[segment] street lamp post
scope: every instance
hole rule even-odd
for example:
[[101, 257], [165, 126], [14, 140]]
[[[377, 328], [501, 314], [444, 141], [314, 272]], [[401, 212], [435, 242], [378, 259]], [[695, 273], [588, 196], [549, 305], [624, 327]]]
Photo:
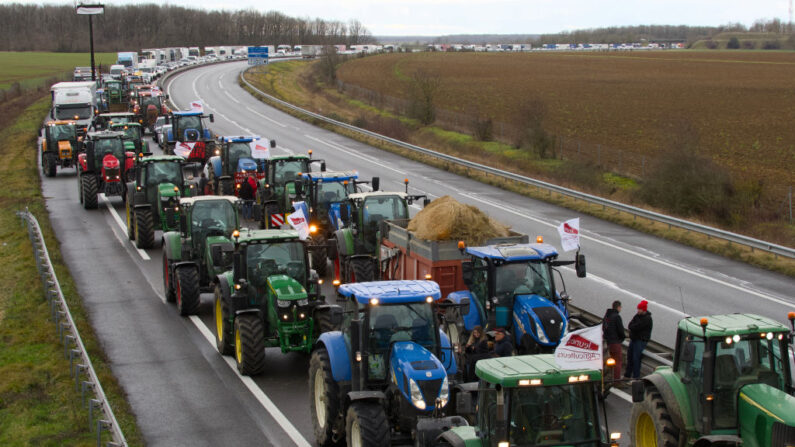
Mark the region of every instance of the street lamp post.
[[76, 7], [76, 13], [79, 15], [89, 15], [90, 46], [91, 58], [91, 71], [92, 81], [96, 81], [94, 49], [93, 34], [93, 15], [101, 14], [104, 13], [104, 5], [98, 4], [78, 4]]

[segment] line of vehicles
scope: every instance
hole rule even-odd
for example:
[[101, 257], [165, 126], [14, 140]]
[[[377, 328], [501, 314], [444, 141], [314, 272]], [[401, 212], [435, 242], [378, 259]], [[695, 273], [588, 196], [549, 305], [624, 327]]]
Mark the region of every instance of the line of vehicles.
[[[119, 99], [127, 111], [100, 113], [89, 107], [87, 116], [65, 114], [79, 108], [69, 101], [56, 104], [54, 95], [53, 119], [45, 124], [41, 161], [48, 176], [53, 156], [64, 167], [76, 166], [80, 201], [86, 209], [97, 208], [99, 192], [125, 202], [128, 237], [141, 249], [161, 245], [164, 296], [183, 316], [197, 313], [201, 293], [212, 293], [217, 351], [233, 357], [241, 375], [267, 374], [266, 347], [309, 355], [309, 405], [317, 445], [526, 446], [617, 446], [620, 437], [608, 431], [604, 401], [607, 385], [603, 369], [565, 369], [556, 364], [552, 352], [571, 329], [567, 290], [560, 267], [572, 265], [578, 278], [586, 277], [585, 256], [577, 252], [572, 260], [562, 260], [554, 246], [515, 232], [473, 247], [458, 241], [427, 241], [409, 230], [409, 204], [430, 205], [427, 197], [410, 193], [407, 179], [403, 191], [382, 191], [379, 178], [361, 180], [355, 171], [331, 171], [313, 153], [274, 156], [275, 141], [251, 135], [216, 136], [209, 127], [214, 117], [197, 107], [187, 111], [167, 110], [162, 93], [128, 73], [121, 78]], [[795, 442], [795, 404], [791, 347], [795, 325], [795, 313], [789, 314], [790, 327], [756, 315], [728, 315], [683, 319], [679, 324], [673, 364], [632, 383], [631, 443], [636, 446], [791, 445]], [[475, 326], [506, 329], [517, 355], [474, 361], [464, 348]], [[152, 155], [141, 137], [160, 120], [168, 126], [163, 143], [165, 155]], [[250, 177], [256, 182], [256, 197], [247, 203], [238, 196]], [[324, 297], [321, 285], [331, 277], [335, 297]], [[102, 77], [101, 87], [108, 93], [113, 79]], [[242, 219], [241, 210], [250, 205], [253, 219]], [[161, 101], [152, 109], [146, 101], [153, 96]]]

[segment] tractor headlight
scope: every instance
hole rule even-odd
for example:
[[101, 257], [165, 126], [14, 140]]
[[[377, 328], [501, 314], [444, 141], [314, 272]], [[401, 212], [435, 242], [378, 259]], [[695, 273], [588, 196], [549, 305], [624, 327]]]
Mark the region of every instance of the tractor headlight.
[[446, 375], [443, 381], [439, 392], [439, 396], [440, 406], [445, 407], [449, 399], [449, 383]]
[[543, 327], [540, 327], [532, 316], [530, 316], [530, 321], [532, 322], [533, 328], [534, 331], [540, 343], [549, 343], [549, 340], [543, 330]]
[[423, 396], [418, 385], [414, 380], [410, 378], [409, 383], [410, 395], [412, 403], [415, 407], [421, 410], [425, 410], [426, 406]]
[[286, 308], [290, 306], [291, 302], [287, 300], [277, 300], [277, 306], [281, 308]]

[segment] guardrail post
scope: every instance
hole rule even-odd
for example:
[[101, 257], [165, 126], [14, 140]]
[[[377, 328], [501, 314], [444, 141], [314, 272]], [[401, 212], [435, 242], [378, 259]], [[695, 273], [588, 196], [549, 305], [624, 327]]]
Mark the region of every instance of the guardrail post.
[[102, 432], [107, 429], [108, 431], [111, 427], [111, 423], [109, 421], [105, 420], [98, 420], [97, 423], [97, 446], [100, 447], [101, 445]]
[[100, 409], [101, 407], [101, 403], [102, 402], [97, 399], [90, 399], [89, 404], [89, 429], [93, 429], [93, 413], [95, 408]]
[[93, 390], [93, 383], [88, 381], [82, 381], [81, 384], [81, 403], [83, 407], [86, 407], [86, 392], [89, 388]]

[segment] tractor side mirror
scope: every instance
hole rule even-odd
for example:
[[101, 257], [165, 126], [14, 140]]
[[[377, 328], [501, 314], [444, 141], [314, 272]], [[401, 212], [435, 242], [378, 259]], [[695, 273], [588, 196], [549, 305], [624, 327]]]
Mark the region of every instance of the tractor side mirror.
[[321, 167], [321, 172], [325, 172], [326, 170], [326, 163], [324, 160], [322, 163], [321, 161], [320, 169]]
[[693, 342], [687, 342], [683, 344], [683, 349], [681, 353], [681, 358], [682, 362], [688, 363], [692, 363], [695, 359], [695, 350], [696, 352], [695, 346]]
[[211, 258], [214, 266], [220, 266], [224, 264], [224, 248], [232, 248], [230, 247], [225, 247], [221, 244], [216, 244], [211, 247]]
[[373, 177], [371, 181], [372, 190], [374, 191], [378, 191], [380, 186], [380, 178], [378, 177]]
[[340, 327], [342, 323], [343, 319], [343, 309], [339, 306], [333, 306], [329, 308], [329, 313], [331, 325], [336, 328]]
[[349, 218], [349, 207], [342, 203], [339, 209], [340, 213], [340, 217], [344, 222], [348, 222]]
[[429, 205], [431, 201], [431, 200], [426, 197], [426, 198], [423, 199], [423, 207], [425, 207]]
[[243, 266], [242, 258], [239, 252], [235, 252], [233, 260], [233, 280], [236, 284], [242, 276]]
[[575, 267], [576, 273], [578, 278], [586, 278], [586, 266], [585, 255], [577, 253], [575, 261]]
[[296, 181], [294, 184], [295, 192], [297, 196], [299, 196], [303, 195], [303, 182], [299, 181]]
[[456, 398], [456, 414], [464, 416], [473, 415], [474, 411], [471, 392], [461, 392], [457, 393]]
[[210, 122], [213, 123], [214, 123], [214, 115], [212, 114], [210, 114], [209, 117]]
[[183, 215], [183, 216], [180, 217], [180, 231], [183, 236], [187, 236], [188, 228], [187, 229], [188, 226], [187, 217]]
[[262, 219], [262, 206], [259, 204], [254, 204], [252, 208], [252, 216], [255, 221], [261, 221]]
[[643, 380], [632, 380], [632, 399], [633, 403], [639, 403], [644, 401], [645, 397], [645, 385]]
[[276, 148], [276, 141], [274, 140], [270, 140], [270, 148]]
[[470, 307], [471, 303], [469, 298], [464, 297], [460, 301], [458, 305], [459, 307], [459, 311], [462, 316], [464, 316], [468, 315], [470, 311]]
[[463, 261], [461, 265], [463, 282], [468, 286], [466, 287], [471, 287], [473, 280], [474, 271], [473, 269], [473, 265], [471, 261]]
[[170, 99], [170, 95], [166, 94], [165, 97], [166, 100], [169, 100]]

